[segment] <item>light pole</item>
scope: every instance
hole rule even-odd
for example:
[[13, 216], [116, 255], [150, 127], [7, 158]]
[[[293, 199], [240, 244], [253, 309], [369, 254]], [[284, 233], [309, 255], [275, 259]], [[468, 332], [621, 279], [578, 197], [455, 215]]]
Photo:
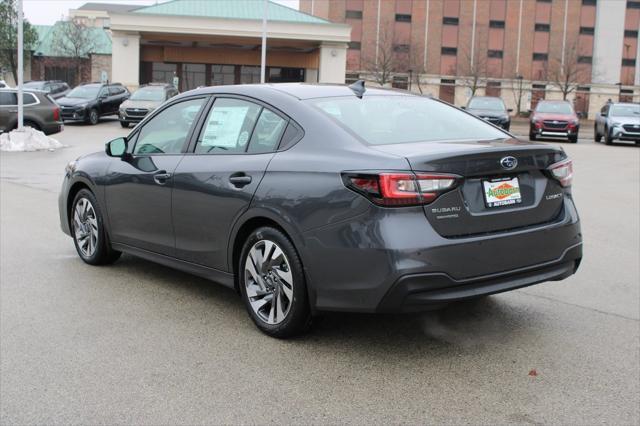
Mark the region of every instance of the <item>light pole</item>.
[[24, 51], [23, 44], [23, 13], [22, 0], [17, 0], [16, 6], [17, 6], [18, 21], [17, 25], [18, 33], [18, 43], [17, 49], [18, 67], [18, 88], [17, 93], [18, 101], [17, 99], [18, 107], [18, 120], [17, 127], [18, 131], [23, 131], [23, 55]]
[[265, 84], [266, 78], [265, 80], [266, 68], [266, 54], [267, 32], [267, 24], [268, 4], [269, 0], [264, 0], [264, 6], [262, 22], [262, 36], [261, 59], [261, 73], [260, 82]]

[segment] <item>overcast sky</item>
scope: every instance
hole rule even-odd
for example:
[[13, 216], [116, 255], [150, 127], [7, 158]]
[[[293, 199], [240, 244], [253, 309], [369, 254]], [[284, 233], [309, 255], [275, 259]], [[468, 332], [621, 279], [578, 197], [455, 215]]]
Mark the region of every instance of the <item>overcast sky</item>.
[[[69, 9], [75, 9], [90, 1], [88, 0], [23, 0], [23, 8], [25, 16], [31, 23], [44, 25], [48, 24], [52, 24], [63, 17], [68, 15]], [[96, 2], [107, 3], [138, 4], [141, 6], [162, 2], [162, 0], [96, 0]], [[299, 4], [298, 0], [272, 0], [278, 3], [297, 9]], [[217, 1], [215, 0], [202, 0], [205, 1]]]

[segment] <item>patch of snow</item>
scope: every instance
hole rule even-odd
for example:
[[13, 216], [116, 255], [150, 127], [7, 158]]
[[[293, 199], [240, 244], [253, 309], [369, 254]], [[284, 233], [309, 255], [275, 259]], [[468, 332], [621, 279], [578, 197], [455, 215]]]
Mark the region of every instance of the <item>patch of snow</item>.
[[0, 134], [0, 151], [11, 151], [15, 152], [19, 151], [56, 150], [65, 146], [55, 139], [48, 137], [42, 132], [29, 127], [24, 127], [22, 131], [14, 130], [10, 132]]

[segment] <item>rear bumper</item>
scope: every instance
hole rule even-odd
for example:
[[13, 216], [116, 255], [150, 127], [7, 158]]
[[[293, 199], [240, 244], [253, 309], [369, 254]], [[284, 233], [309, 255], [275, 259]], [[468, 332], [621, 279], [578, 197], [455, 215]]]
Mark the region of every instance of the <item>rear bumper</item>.
[[394, 312], [426, 309], [453, 301], [501, 292], [551, 280], [560, 280], [574, 273], [582, 256], [582, 236], [577, 212], [570, 196], [565, 196], [562, 214], [550, 223], [514, 230], [461, 238], [445, 238], [438, 234], [425, 219], [422, 209], [375, 209], [349, 221], [305, 233], [305, 245], [300, 251], [307, 276], [311, 302], [315, 311]]
[[61, 121], [59, 122], [53, 122], [49, 124], [45, 125], [42, 126], [42, 130], [45, 135], [48, 135], [57, 133], [61, 132], [64, 128], [63, 122]]
[[554, 261], [529, 267], [466, 280], [456, 280], [444, 273], [428, 274], [418, 274], [403, 276], [394, 284], [377, 308], [377, 312], [414, 312], [441, 306], [452, 302], [465, 300], [512, 290], [547, 281], [557, 281], [568, 277], [576, 272], [582, 257], [582, 242], [567, 249], [561, 258]]

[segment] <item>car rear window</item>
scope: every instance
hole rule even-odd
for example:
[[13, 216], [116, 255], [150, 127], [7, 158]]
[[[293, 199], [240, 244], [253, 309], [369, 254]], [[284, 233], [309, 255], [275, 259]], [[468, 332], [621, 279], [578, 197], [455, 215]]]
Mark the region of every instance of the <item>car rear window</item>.
[[447, 140], [486, 140], [509, 137], [504, 133], [482, 120], [439, 101], [425, 97], [413, 96], [365, 96], [361, 99], [354, 96], [343, 97], [319, 98], [307, 100], [323, 113], [335, 119], [369, 144], [375, 145], [420, 142], [433, 142]]

